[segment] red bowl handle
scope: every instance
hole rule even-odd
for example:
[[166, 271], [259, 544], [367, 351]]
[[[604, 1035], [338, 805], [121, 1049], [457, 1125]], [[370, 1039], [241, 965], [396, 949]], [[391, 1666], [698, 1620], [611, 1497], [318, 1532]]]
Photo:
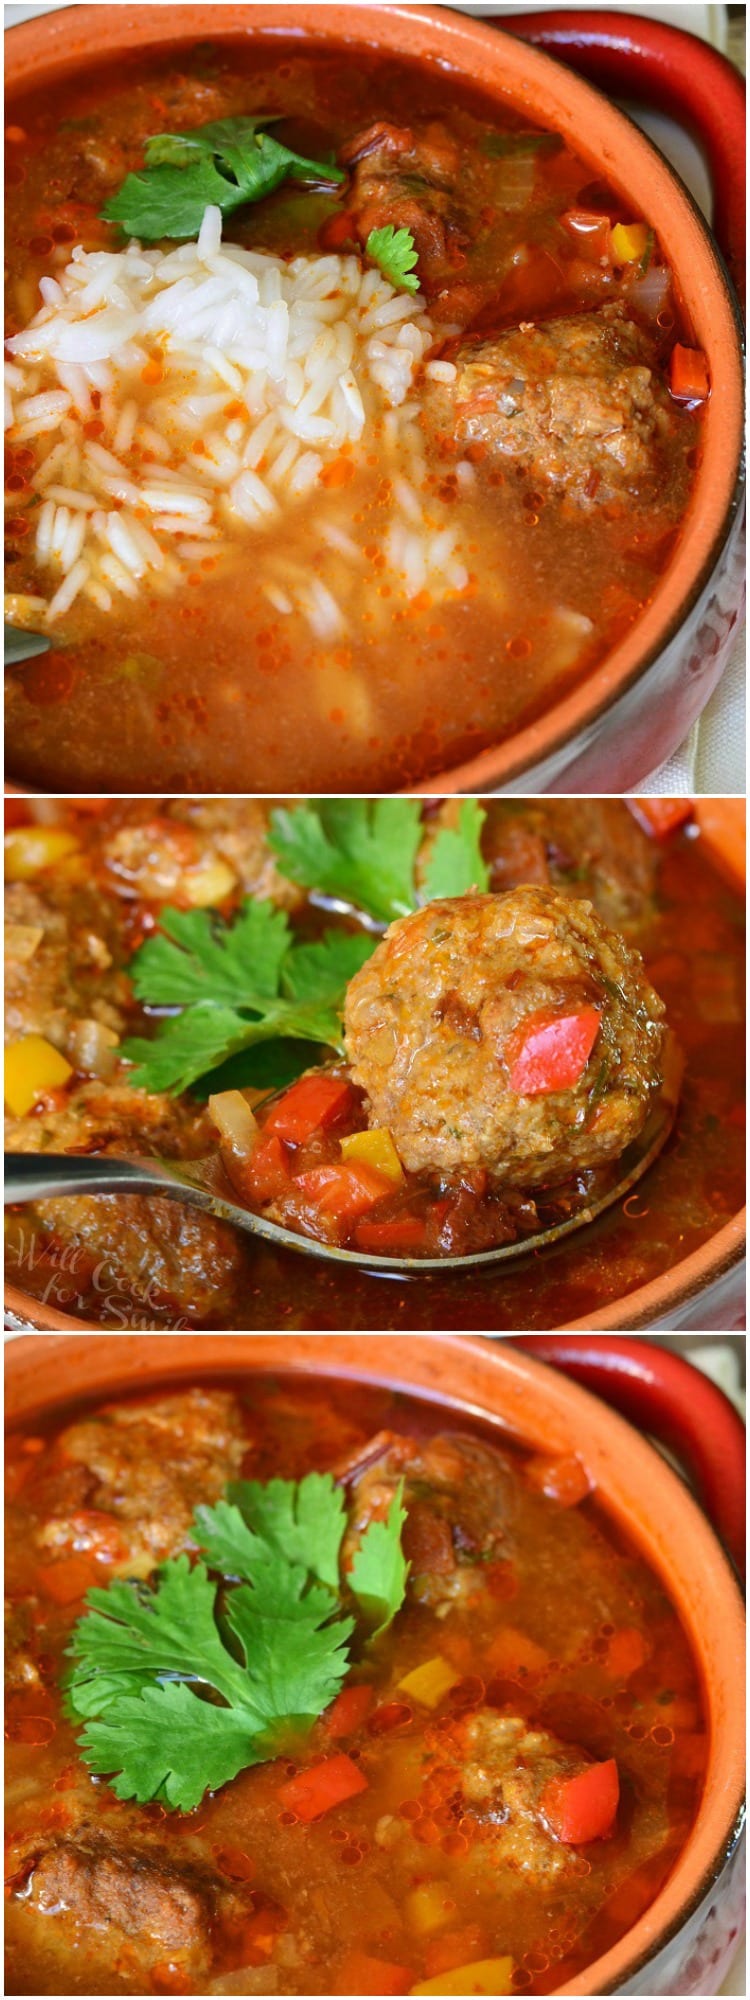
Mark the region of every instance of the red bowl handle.
[[672, 114], [694, 136], [706, 158], [712, 183], [714, 207], [713, 230], [740, 298], [744, 298], [745, 246], [745, 93], [743, 80], [730, 62], [699, 38], [658, 20], [627, 14], [579, 7], [497, 18], [500, 26], [562, 61], [606, 93], [635, 100]]
[[514, 1338], [514, 1344], [565, 1372], [666, 1446], [685, 1464], [699, 1499], [739, 1571], [744, 1574], [745, 1544], [745, 1428], [727, 1397], [708, 1378], [681, 1357], [651, 1342], [604, 1335], [580, 1336], [540, 1335]]

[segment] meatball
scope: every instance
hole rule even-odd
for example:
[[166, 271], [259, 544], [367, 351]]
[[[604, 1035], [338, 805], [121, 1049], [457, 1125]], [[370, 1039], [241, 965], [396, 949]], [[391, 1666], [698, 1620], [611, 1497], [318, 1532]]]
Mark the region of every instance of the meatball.
[[[524, 886], [499, 895], [474, 894], [432, 903], [392, 925], [373, 955], [349, 985], [345, 1013], [345, 1044], [354, 1079], [366, 1094], [370, 1124], [389, 1128], [405, 1167], [451, 1174], [481, 1167], [508, 1185], [552, 1184], [617, 1157], [643, 1128], [652, 1096], [663, 1080], [664, 1006], [646, 980], [640, 957], [600, 920], [592, 906], [549, 888]], [[528, 1064], [531, 1042], [538, 1050], [540, 1033], [559, 1020], [585, 1026], [591, 1044], [577, 1074], [559, 1087], [560, 1063], [547, 1063], [547, 1082]], [[569, 1027], [541, 1040], [547, 1044], [569, 1035]]]
[[659, 476], [661, 438], [676, 419], [667, 390], [656, 375], [653, 344], [643, 330], [623, 316], [618, 306], [608, 305], [593, 312], [533, 325], [525, 323], [494, 338], [466, 342], [456, 354], [457, 376], [449, 391], [437, 391], [442, 406], [451, 397], [453, 431], [460, 444], [484, 446], [528, 471], [533, 478], [565, 491], [579, 504], [602, 504], [630, 489], [652, 488]]

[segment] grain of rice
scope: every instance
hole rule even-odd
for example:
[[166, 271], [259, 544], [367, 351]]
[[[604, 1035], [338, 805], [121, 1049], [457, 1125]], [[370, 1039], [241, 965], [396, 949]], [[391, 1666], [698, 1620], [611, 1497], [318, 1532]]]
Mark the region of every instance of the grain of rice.
[[458, 371], [455, 364], [440, 360], [426, 362], [424, 371], [427, 379], [441, 383], [450, 384], [456, 379]]
[[87, 531], [87, 523], [84, 515], [80, 513], [69, 515], [69, 526], [63, 543], [60, 550], [60, 563], [64, 573], [70, 571], [80, 557]]
[[93, 513], [96, 509], [97, 503], [95, 497], [88, 493], [61, 485], [53, 483], [46, 488], [50, 500], [56, 501], [72, 509], [81, 511], [85, 513]]
[[78, 594], [83, 588], [89, 578], [89, 565], [83, 560], [79, 560], [69, 572], [47, 608], [46, 621], [49, 625], [69, 610]]

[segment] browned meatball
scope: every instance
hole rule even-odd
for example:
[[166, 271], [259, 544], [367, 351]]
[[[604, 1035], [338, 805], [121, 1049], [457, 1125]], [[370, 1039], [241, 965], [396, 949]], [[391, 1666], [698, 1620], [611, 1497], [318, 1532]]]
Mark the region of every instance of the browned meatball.
[[451, 398], [453, 430], [460, 443], [485, 445], [529, 471], [533, 478], [565, 490], [581, 503], [603, 502], [626, 490], [651, 486], [660, 473], [660, 439], [677, 419], [667, 391], [654, 370], [654, 348], [647, 335], [612, 304], [593, 312], [533, 325], [524, 324], [493, 339], [468, 341], [457, 353], [457, 377], [448, 392], [438, 392], [439, 402]]
[[[642, 1129], [652, 1097], [662, 1081], [664, 1006], [645, 978], [640, 957], [602, 923], [590, 904], [546, 888], [522, 887], [500, 895], [471, 895], [433, 903], [392, 925], [375, 952], [349, 986], [345, 1014], [345, 1045], [356, 1083], [366, 1092], [371, 1125], [388, 1127], [406, 1168], [453, 1172], [480, 1166], [510, 1185], [550, 1184], [617, 1157]], [[559, 1018], [584, 1017], [594, 1038], [579, 1075], [564, 1088], [549, 1089], [527, 1074], [530, 1039]]]

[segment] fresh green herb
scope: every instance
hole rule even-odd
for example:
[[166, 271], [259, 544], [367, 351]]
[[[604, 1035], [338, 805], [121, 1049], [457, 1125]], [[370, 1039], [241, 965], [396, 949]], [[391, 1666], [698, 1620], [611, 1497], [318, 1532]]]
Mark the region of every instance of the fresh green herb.
[[372, 1638], [378, 1638], [389, 1626], [404, 1600], [408, 1570], [401, 1543], [402, 1530], [406, 1520], [406, 1511], [403, 1505], [403, 1482], [400, 1482], [385, 1520], [372, 1522], [365, 1532], [348, 1576], [349, 1586], [365, 1616], [374, 1627]]
[[379, 267], [386, 279], [396, 288], [413, 294], [419, 291], [419, 278], [416, 272], [418, 257], [411, 232], [407, 228], [396, 229], [392, 223], [370, 231], [365, 246], [366, 256]]
[[[167, 908], [160, 915], [160, 933], [146, 941], [132, 959], [131, 977], [137, 998], [148, 1008], [172, 1007], [184, 1010], [161, 1023], [153, 1039], [133, 1038], [124, 1043], [122, 1053], [135, 1066], [129, 1078], [132, 1085], [156, 1091], [181, 1091], [222, 1062], [260, 1043], [281, 1038], [342, 1049], [340, 1017], [346, 986], [373, 950], [373, 941], [365, 936], [329, 930], [316, 944], [296, 943], [285, 915], [267, 902], [247, 901], [232, 925], [221, 924], [207, 911], [182, 912]], [[307, 1067], [312, 1058], [309, 1048], [299, 1068]]]
[[156, 135], [146, 142], [144, 170], [128, 175], [116, 195], [109, 200], [102, 212], [105, 219], [119, 224], [125, 233], [149, 242], [163, 238], [182, 239], [197, 236], [206, 206], [217, 205], [225, 216], [244, 204], [261, 200], [288, 179], [330, 186], [344, 179], [342, 171], [329, 162], [310, 161], [285, 146], [265, 129], [272, 119], [239, 117], [213, 122], [186, 132]]
[[361, 909], [384, 923], [410, 912], [415, 906], [414, 867], [423, 832], [419, 804], [413, 800], [335, 798], [272, 811], [269, 842], [283, 870], [296, 882], [323, 895]]
[[[204, 1562], [181, 1554], [164, 1563], [153, 1587], [121, 1580], [87, 1593], [87, 1612], [76, 1624], [68, 1651], [74, 1662], [66, 1677], [66, 1701], [73, 1718], [84, 1721], [79, 1744], [92, 1771], [108, 1777], [118, 1798], [156, 1799], [187, 1812], [243, 1769], [277, 1755], [294, 1732], [311, 1725], [335, 1697], [347, 1672], [354, 1619], [342, 1613], [340, 1554], [346, 1523], [343, 1497], [331, 1474], [312, 1474], [300, 1481], [236, 1482], [226, 1500], [196, 1509], [192, 1533], [222, 1582], [220, 1590]], [[363, 1536], [346, 1586], [378, 1637], [403, 1603], [408, 1569], [399, 1543], [405, 1515], [399, 1486], [386, 1521], [370, 1524]]]
[[269, 842], [283, 870], [294, 881], [326, 897], [346, 903], [385, 924], [414, 910], [421, 901], [469, 892], [472, 887], [487, 889], [490, 873], [480, 851], [485, 809], [472, 799], [461, 802], [457, 828], [439, 827], [430, 843], [421, 885], [417, 878], [417, 857], [425, 834], [416, 801], [402, 799], [380, 800], [330, 799], [272, 812]]
[[474, 798], [461, 802], [457, 827], [444, 826], [439, 829], [427, 858], [423, 878], [423, 892], [428, 900], [463, 895], [473, 888], [485, 891], [489, 885], [490, 871], [481, 853], [481, 838], [486, 815], [485, 809]]

